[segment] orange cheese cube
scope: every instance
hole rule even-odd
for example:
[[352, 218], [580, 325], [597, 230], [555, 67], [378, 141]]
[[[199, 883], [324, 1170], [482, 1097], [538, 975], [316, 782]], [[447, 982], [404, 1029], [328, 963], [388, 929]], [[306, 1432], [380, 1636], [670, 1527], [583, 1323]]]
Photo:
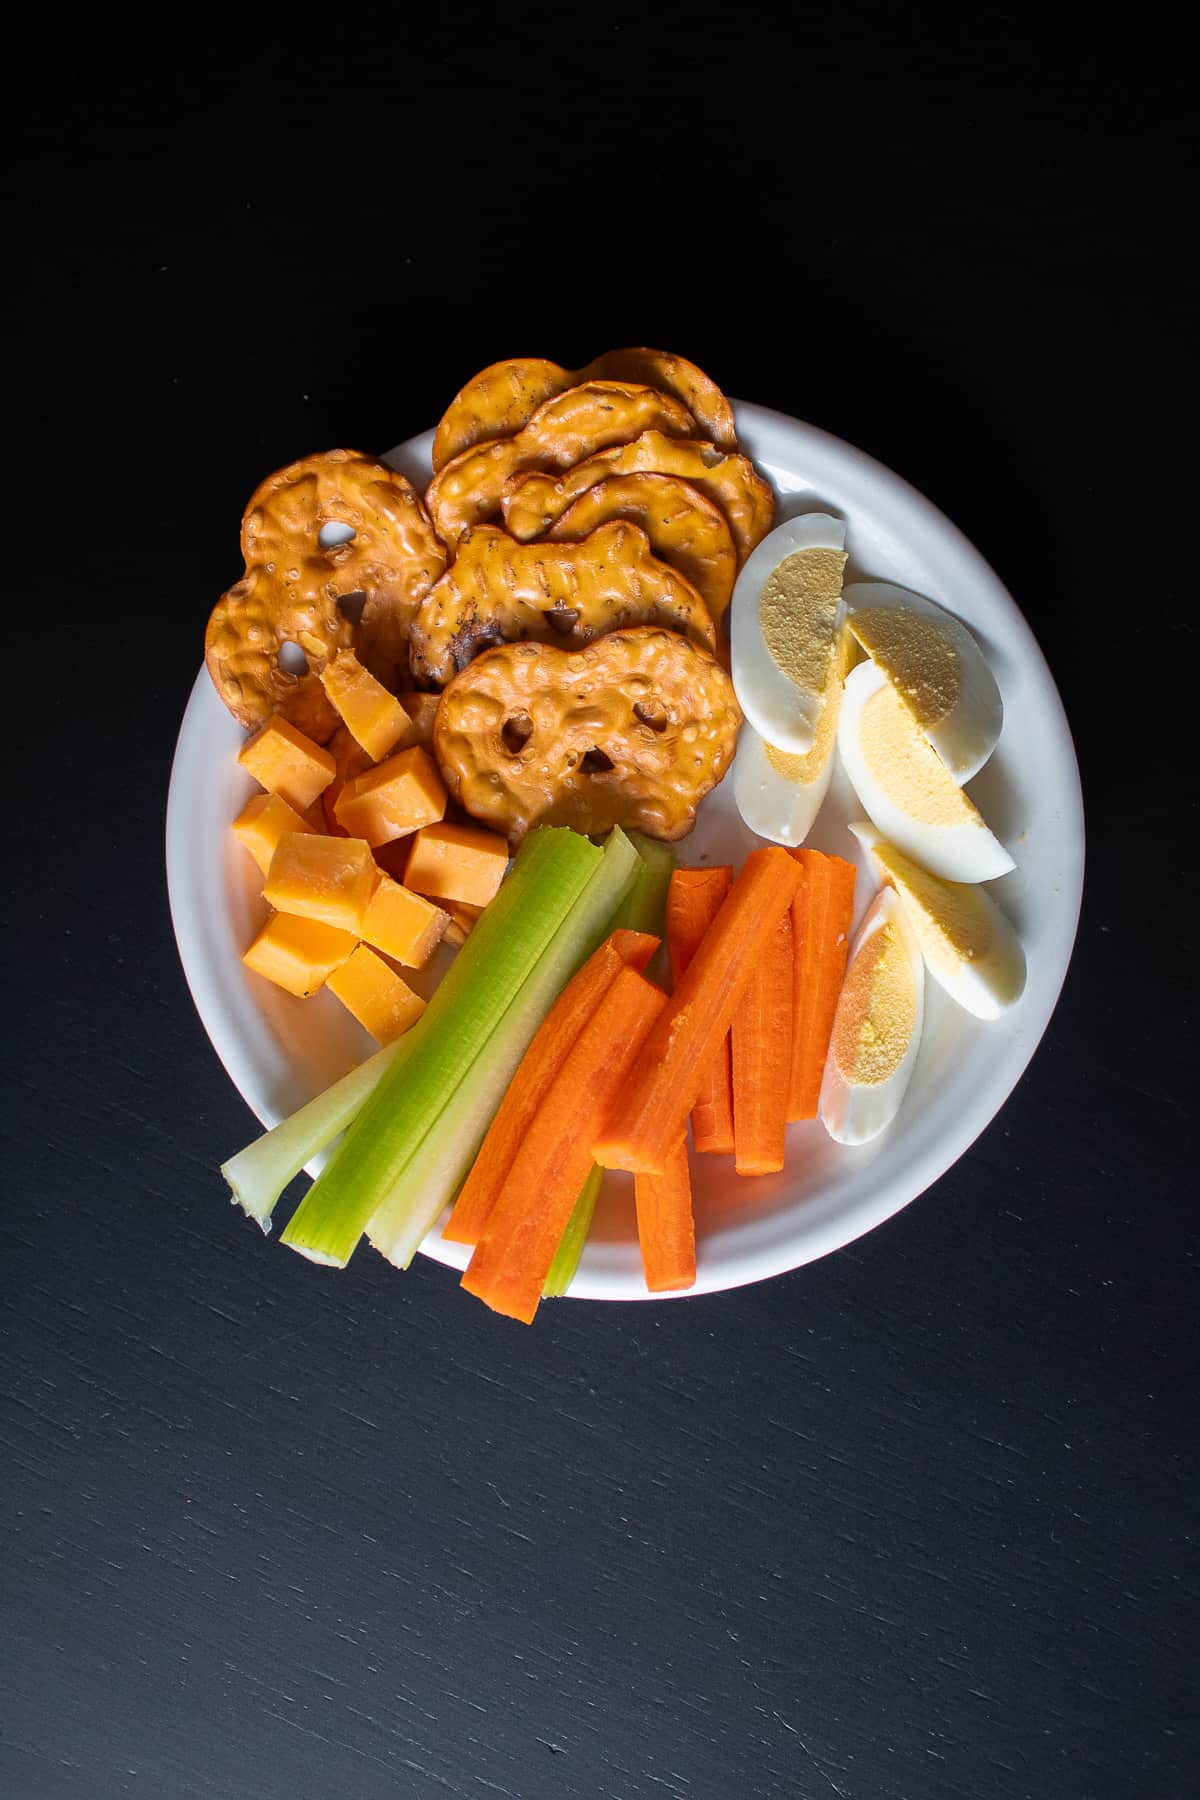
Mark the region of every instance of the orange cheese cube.
[[447, 795], [436, 767], [427, 752], [419, 746], [402, 751], [345, 783], [335, 807], [336, 818], [345, 830], [374, 847], [403, 836], [444, 817]]
[[298, 812], [304, 813], [329, 784], [336, 771], [335, 759], [329, 752], [313, 742], [281, 716], [276, 715], [247, 740], [239, 752], [238, 761], [268, 792], [277, 794]]
[[[348, 780], [370, 768], [376, 759], [366, 752], [345, 726], [340, 726], [329, 739], [328, 749], [335, 762], [337, 780], [342, 781]], [[330, 790], [326, 790], [322, 800], [328, 800]]]
[[357, 947], [354, 935], [313, 920], [277, 913], [270, 917], [242, 958], [246, 967], [294, 995], [304, 998], [316, 992], [336, 969], [346, 961]]
[[285, 832], [278, 842], [263, 888], [264, 896], [278, 911], [311, 919], [359, 935], [379, 873], [368, 845], [358, 838], [324, 836], [311, 832]]
[[409, 838], [400, 838], [374, 848], [374, 854], [377, 865], [382, 872], [394, 878], [398, 883], [402, 883], [409, 850]]
[[435, 723], [440, 695], [433, 693], [412, 691], [402, 693], [398, 698], [409, 718], [414, 735], [413, 742], [427, 746], [432, 743]]
[[414, 837], [405, 873], [405, 884], [416, 891], [436, 899], [478, 907], [486, 906], [498, 891], [508, 864], [508, 845], [502, 836], [478, 827], [439, 823], [420, 829]]
[[328, 977], [327, 986], [360, 1023], [384, 1046], [409, 1029], [421, 1015], [426, 1004], [372, 949], [360, 944], [340, 967]]
[[310, 832], [313, 828], [285, 801], [276, 794], [263, 793], [253, 796], [235, 821], [232, 828], [236, 836], [253, 858], [262, 873], [266, 874], [279, 839], [284, 832]]
[[344, 725], [338, 727], [329, 741], [328, 748], [335, 761], [336, 771], [334, 779], [320, 796], [326, 834], [346, 835], [336, 819], [335, 806], [344, 782], [372, 767], [373, 759], [356, 741]]
[[455, 947], [460, 947], [466, 940], [482, 913], [483, 908], [459, 904], [449, 901], [444, 904], [449, 921], [444, 934], [444, 942]]
[[419, 967], [424, 964], [446, 931], [448, 920], [446, 913], [425, 899], [411, 892], [386, 875], [381, 875], [367, 908], [361, 934], [366, 941], [397, 961], [409, 967]]
[[416, 741], [411, 721], [404, 707], [358, 660], [352, 650], [343, 650], [321, 670], [320, 679], [328, 697], [357, 743], [377, 762], [397, 747], [406, 747]]

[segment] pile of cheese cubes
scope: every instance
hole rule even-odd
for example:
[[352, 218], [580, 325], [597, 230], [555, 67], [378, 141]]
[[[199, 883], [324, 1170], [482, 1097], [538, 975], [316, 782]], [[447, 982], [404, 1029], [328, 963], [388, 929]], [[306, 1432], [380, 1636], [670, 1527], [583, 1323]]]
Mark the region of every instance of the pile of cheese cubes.
[[476, 826], [445, 822], [447, 794], [429, 749], [437, 696], [414, 694], [396, 698], [346, 650], [325, 668], [321, 680], [344, 725], [325, 749], [277, 714], [245, 742], [238, 760], [265, 791], [249, 801], [232, 828], [265, 877], [262, 892], [272, 911], [242, 959], [249, 970], [302, 998], [327, 987], [382, 1045], [415, 1024], [425, 1005], [397, 970], [422, 966], [442, 940], [460, 943], [501, 885], [509, 856], [504, 838]]

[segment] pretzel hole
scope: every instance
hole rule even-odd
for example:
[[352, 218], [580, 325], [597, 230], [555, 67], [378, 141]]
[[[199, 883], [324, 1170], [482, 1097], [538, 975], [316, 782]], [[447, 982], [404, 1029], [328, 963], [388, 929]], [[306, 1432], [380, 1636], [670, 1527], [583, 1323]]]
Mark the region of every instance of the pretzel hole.
[[584, 754], [579, 766], [580, 772], [584, 774], [596, 774], [611, 771], [614, 767], [613, 761], [604, 751], [597, 747], [593, 747]]
[[318, 538], [319, 548], [329, 549], [351, 541], [356, 537], [355, 527], [339, 522], [328, 522], [320, 527]]
[[285, 675], [301, 677], [309, 672], [308, 658], [302, 647], [295, 642], [287, 641], [280, 645], [277, 658], [279, 668]]
[[517, 755], [527, 742], [532, 734], [533, 728], [532, 720], [527, 713], [522, 712], [512, 716], [505, 721], [501, 731], [502, 742], [510, 755]]
[[358, 590], [338, 597], [336, 603], [339, 611], [348, 622], [355, 626], [361, 623], [367, 597], [364, 591]]
[[667, 716], [663, 710], [653, 702], [637, 702], [633, 708], [634, 716], [643, 724], [656, 733], [661, 733], [666, 730], [668, 722]]
[[545, 616], [551, 628], [560, 635], [565, 637], [571, 633], [578, 622], [579, 614], [578, 609], [568, 609], [556, 607], [548, 611]]

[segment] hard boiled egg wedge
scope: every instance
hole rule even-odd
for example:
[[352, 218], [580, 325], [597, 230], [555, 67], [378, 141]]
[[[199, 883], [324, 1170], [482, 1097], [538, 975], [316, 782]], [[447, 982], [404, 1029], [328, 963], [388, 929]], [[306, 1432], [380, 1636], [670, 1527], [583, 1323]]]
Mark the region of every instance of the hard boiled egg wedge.
[[884, 671], [917, 725], [960, 786], [982, 769], [1000, 737], [1004, 707], [997, 683], [975, 639], [961, 621], [930, 600], [887, 582], [850, 584], [845, 593], [849, 629], [868, 656]]
[[813, 749], [820, 715], [834, 674], [839, 634], [844, 614], [842, 579], [846, 560], [844, 523], [828, 514], [810, 513], [786, 521], [761, 540], [737, 578], [731, 604], [731, 672], [736, 695], [747, 720], [764, 741], [789, 754], [803, 756]]
[[924, 1016], [924, 968], [920, 946], [900, 900], [891, 887], [883, 887], [872, 902], [853, 944], [837, 1005], [819, 1101], [819, 1114], [832, 1139], [843, 1145], [859, 1145], [877, 1136], [895, 1117], [911, 1079], [919, 1050]]
[[838, 637], [833, 673], [818, 712], [812, 749], [799, 756], [767, 743], [748, 723], [742, 726], [732, 780], [736, 802], [744, 822], [758, 835], [787, 846], [802, 845], [825, 798], [832, 773], [843, 684], [854, 648], [848, 633], [843, 628]]
[[920, 865], [947, 880], [971, 884], [992, 879], [1013, 870], [1015, 862], [948, 771], [877, 663], [869, 661], [860, 664], [846, 677], [838, 727], [838, 750], [860, 803], [879, 832]]
[[1021, 999], [1026, 979], [1026, 958], [1015, 930], [989, 893], [979, 886], [946, 881], [927, 872], [865, 822], [850, 824], [849, 829], [870, 854], [879, 878], [897, 892], [918, 941], [927, 971], [957, 1004], [980, 1019], [993, 1020]]

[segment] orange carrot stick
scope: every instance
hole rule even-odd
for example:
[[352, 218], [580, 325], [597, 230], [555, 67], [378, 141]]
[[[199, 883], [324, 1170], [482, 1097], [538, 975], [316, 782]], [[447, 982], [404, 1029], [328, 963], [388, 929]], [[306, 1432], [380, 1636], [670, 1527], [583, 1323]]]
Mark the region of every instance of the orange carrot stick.
[[476, 1244], [529, 1128], [563, 1060], [623, 967], [644, 970], [660, 941], [651, 935], [619, 929], [602, 944], [568, 983], [534, 1036], [500, 1105], [442, 1234], [445, 1240], [472, 1245]]
[[794, 1023], [788, 1121], [815, 1118], [836, 1007], [846, 965], [854, 900], [855, 868], [841, 858], [802, 848], [790, 852], [803, 869], [803, 879], [792, 905], [794, 944]]
[[[709, 868], [679, 868], [673, 872], [667, 898], [665, 928], [673, 982], [677, 986], [726, 896], [732, 881], [732, 869], [726, 865]], [[728, 1155], [734, 1148], [730, 1039], [727, 1034], [705, 1075], [691, 1117], [693, 1145], [698, 1152]]]
[[691, 1288], [696, 1279], [695, 1235], [687, 1144], [682, 1138], [672, 1154], [667, 1170], [661, 1175], [637, 1174], [634, 1179], [638, 1231], [647, 1290], [654, 1292]]
[[666, 1169], [711, 1062], [745, 994], [754, 971], [783, 913], [788, 910], [801, 878], [801, 868], [783, 847], [769, 846], [752, 851], [668, 1006], [648, 1037], [630, 1077], [623, 1104], [595, 1142], [595, 1160], [603, 1166], [661, 1175]]
[[791, 1085], [794, 987], [793, 927], [790, 908], [778, 920], [732, 1022], [732, 1061], [736, 1174], [749, 1176], [777, 1172], [784, 1167], [787, 1120]]
[[548, 1270], [593, 1159], [591, 1145], [612, 1112], [644, 1040], [666, 1004], [666, 996], [631, 967], [620, 971], [577, 1037], [544, 1096], [488, 1218], [461, 1285], [495, 1310], [530, 1324], [534, 1318]]

